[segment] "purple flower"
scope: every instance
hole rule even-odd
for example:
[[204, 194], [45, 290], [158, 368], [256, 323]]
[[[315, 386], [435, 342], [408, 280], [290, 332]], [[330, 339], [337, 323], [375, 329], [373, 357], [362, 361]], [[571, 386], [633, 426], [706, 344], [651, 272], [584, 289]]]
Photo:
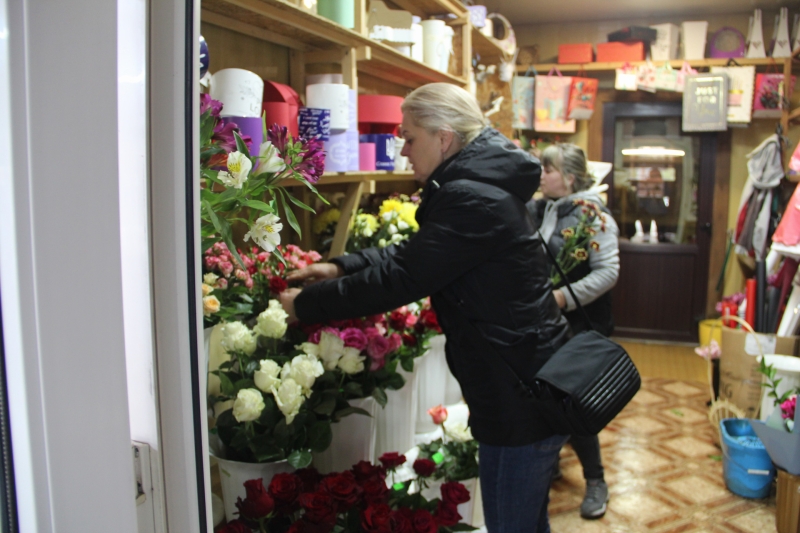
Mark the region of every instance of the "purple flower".
[[302, 154], [304, 158], [303, 161], [294, 167], [295, 171], [302, 175], [304, 179], [313, 184], [317, 183], [322, 176], [324, 169], [325, 156], [324, 152], [320, 151], [318, 152]]
[[360, 329], [350, 327], [352, 328], [346, 328], [341, 331], [339, 335], [344, 342], [345, 346], [357, 348], [362, 351], [367, 347], [368, 341], [366, 334]]
[[274, 124], [268, 128], [268, 139], [278, 150], [281, 155], [286, 156], [285, 151], [288, 140], [288, 131], [286, 126], [281, 127], [277, 124]]
[[235, 130], [239, 134], [243, 141], [248, 146], [248, 151], [252, 151], [252, 139], [248, 136], [241, 133], [237, 124], [233, 122], [229, 122], [226, 124], [220, 119], [214, 129], [212, 140], [217, 142], [225, 151], [229, 153], [237, 150], [236, 142], [233, 133]]
[[210, 109], [212, 117], [219, 117], [221, 111], [223, 106], [222, 102], [213, 99], [207, 94], [200, 94], [200, 113], [201, 115]]

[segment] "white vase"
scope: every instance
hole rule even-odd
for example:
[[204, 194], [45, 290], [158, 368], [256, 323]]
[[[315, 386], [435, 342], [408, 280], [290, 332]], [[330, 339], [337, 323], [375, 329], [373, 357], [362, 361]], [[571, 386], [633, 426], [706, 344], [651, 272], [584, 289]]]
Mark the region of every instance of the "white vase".
[[446, 403], [446, 383], [449, 375], [444, 348], [445, 342], [445, 335], [438, 335], [430, 338], [430, 350], [416, 361], [417, 366], [416, 371], [417, 377], [418, 399], [416, 434], [422, 434], [436, 431], [437, 427], [428, 414], [429, 409]]
[[349, 401], [351, 406], [363, 409], [371, 414], [367, 416], [360, 414], [352, 414], [343, 418], [340, 422], [332, 424], [333, 439], [330, 446], [326, 451], [313, 454], [313, 465], [323, 474], [348, 470], [359, 461], [365, 461], [374, 462], [376, 445], [378, 405], [372, 397]]
[[238, 496], [245, 500], [246, 494], [244, 482], [253, 479], [262, 479], [264, 486], [268, 487], [273, 477], [278, 473], [293, 472], [294, 468], [286, 460], [269, 463], [246, 463], [224, 459], [216, 457], [219, 467], [225, 514], [228, 521], [233, 520], [238, 517], [236, 504]]
[[392, 391], [386, 391], [388, 400], [386, 407], [378, 409], [377, 422], [377, 428], [376, 457], [380, 457], [383, 453], [395, 451], [403, 454], [414, 446], [414, 438], [416, 431], [416, 417], [418, 409], [418, 395], [416, 383], [417, 371], [409, 373], [399, 368], [398, 372], [405, 378], [406, 383], [400, 390]]

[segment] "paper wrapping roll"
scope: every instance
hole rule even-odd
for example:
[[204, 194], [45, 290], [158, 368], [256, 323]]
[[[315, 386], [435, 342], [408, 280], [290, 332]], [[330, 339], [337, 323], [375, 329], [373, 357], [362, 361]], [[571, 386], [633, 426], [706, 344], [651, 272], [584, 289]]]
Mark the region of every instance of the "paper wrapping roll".
[[224, 105], [220, 116], [256, 117], [260, 117], [264, 83], [262, 79], [254, 73], [243, 69], [230, 68], [221, 70], [213, 75], [210, 82], [210, 94], [212, 99], [219, 100]]
[[398, 125], [402, 122], [403, 117], [401, 107], [404, 99], [400, 96], [382, 95], [359, 95], [358, 100], [358, 120], [359, 124], [377, 124], [375, 123]]
[[445, 22], [441, 20], [423, 20], [421, 24], [423, 31], [423, 60], [426, 65], [437, 70], [440, 68], [441, 62], [440, 56], [443, 52], [446, 26]]
[[316, 74], [312, 75], [307, 75], [305, 78], [305, 86], [325, 83], [330, 83], [339, 84], [343, 83], [343, 78], [342, 74]]
[[376, 167], [375, 151], [376, 147], [374, 143], [365, 142], [359, 144], [359, 159], [360, 163], [359, 168], [362, 171], [374, 171]]
[[355, 9], [354, 0], [318, 0], [317, 5], [317, 14], [334, 21], [347, 28], [353, 29], [355, 25]]
[[300, 135], [306, 138], [318, 137], [320, 140], [325, 141], [329, 140], [330, 134], [330, 110], [326, 109], [320, 109], [304, 107], [300, 109], [298, 120], [298, 130]]
[[323, 109], [330, 109], [331, 113], [331, 131], [343, 131], [348, 129], [350, 90], [348, 86], [343, 84], [331, 84], [325, 83], [306, 86], [306, 105], [309, 107]]
[[375, 143], [375, 166], [377, 170], [394, 171], [395, 167], [394, 163], [395, 153], [395, 138], [393, 134], [370, 134], [359, 136], [362, 143]]
[[225, 124], [232, 122], [236, 124], [241, 135], [249, 136], [252, 142], [248, 148], [251, 156], [258, 155], [259, 150], [263, 140], [263, 128], [261, 117], [223, 117], [222, 119]]
[[359, 138], [359, 134], [358, 131], [346, 131], [346, 138], [348, 150], [348, 171], [356, 171], [360, 170]]
[[329, 141], [324, 141], [323, 146], [326, 155], [325, 160], [325, 172], [345, 172], [349, 170], [349, 158], [348, 151], [349, 149], [347, 132], [343, 131], [338, 133], [331, 133]]
[[422, 63], [424, 61], [423, 42], [424, 44], [423, 30], [420, 22], [421, 22], [419, 17], [414, 17], [414, 22], [412, 26], [412, 36], [413, 42], [411, 51], [412, 55], [411, 54], [412, 59]]

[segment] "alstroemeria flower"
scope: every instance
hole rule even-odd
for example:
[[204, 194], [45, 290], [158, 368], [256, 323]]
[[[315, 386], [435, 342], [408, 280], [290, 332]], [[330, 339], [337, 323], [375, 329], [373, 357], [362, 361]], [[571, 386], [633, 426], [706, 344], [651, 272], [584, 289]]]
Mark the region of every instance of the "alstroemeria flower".
[[217, 176], [225, 186], [241, 189], [248, 177], [253, 164], [250, 159], [240, 152], [236, 151], [228, 154], [227, 163], [228, 171], [220, 171]]
[[261, 144], [255, 170], [254, 175], [259, 175], [265, 173], [277, 173], [282, 171], [285, 169], [286, 165], [277, 148], [269, 140]]
[[245, 235], [243, 240], [246, 242], [251, 238], [262, 248], [268, 252], [272, 252], [280, 243], [280, 232], [283, 228], [283, 224], [279, 222], [280, 218], [273, 214], [267, 214], [257, 219], [255, 223]]

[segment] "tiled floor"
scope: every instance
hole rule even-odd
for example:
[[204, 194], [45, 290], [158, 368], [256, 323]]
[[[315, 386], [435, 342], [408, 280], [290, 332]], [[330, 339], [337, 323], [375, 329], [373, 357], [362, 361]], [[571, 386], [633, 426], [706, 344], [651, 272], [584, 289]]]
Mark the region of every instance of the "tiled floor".
[[642, 389], [621, 414], [599, 435], [610, 496], [608, 511], [602, 519], [591, 521], [581, 519], [578, 510], [583, 496], [584, 484], [580, 462], [568, 446], [562, 452], [561, 467], [565, 477], [553, 484], [549, 509], [552, 533], [775, 533], [775, 499], [749, 500], [734, 495], [725, 488], [722, 475], [721, 450], [712, 444], [712, 430], [706, 415], [707, 387], [702, 383], [645, 377]]

